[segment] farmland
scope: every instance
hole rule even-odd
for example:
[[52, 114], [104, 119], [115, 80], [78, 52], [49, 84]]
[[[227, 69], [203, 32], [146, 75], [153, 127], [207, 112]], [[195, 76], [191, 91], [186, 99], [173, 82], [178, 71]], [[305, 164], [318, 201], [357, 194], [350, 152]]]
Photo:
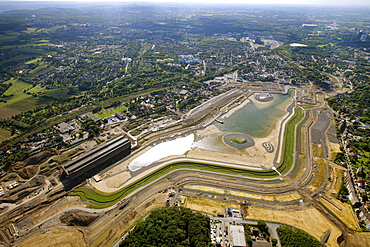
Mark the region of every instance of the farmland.
[[5, 140], [10, 138], [11, 136], [11, 135], [10, 131], [4, 130], [5, 129], [0, 129], [0, 142], [4, 141]]
[[[12, 83], [12, 85], [4, 94], [2, 99], [7, 102], [0, 102], [0, 118], [3, 114], [5, 118], [7, 114], [1, 112], [7, 112], [8, 110], [2, 108], [8, 108], [13, 110], [13, 113], [17, 113], [21, 111], [25, 111], [31, 109], [37, 105], [41, 103], [38, 99], [33, 96], [46, 91], [46, 89], [40, 86], [34, 86], [26, 82], [17, 79], [6, 82], [8, 83]], [[36, 99], [29, 99], [34, 98]]]

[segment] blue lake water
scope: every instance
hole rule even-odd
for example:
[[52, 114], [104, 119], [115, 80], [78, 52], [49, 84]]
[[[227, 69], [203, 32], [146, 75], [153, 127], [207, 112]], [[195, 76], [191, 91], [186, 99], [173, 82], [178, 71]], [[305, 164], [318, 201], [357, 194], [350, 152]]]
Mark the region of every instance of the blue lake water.
[[273, 94], [274, 99], [272, 101], [264, 103], [259, 103], [255, 104], [251, 102], [231, 115], [230, 117], [223, 119], [224, 125], [216, 122], [215, 125], [223, 132], [238, 132], [247, 134], [255, 138], [260, 138], [268, 136], [275, 127], [276, 123], [281, 120], [283, 116], [287, 114], [286, 108], [291, 104], [291, 97], [292, 91], [287, 95], [277, 94]]
[[[277, 94], [273, 94], [273, 100], [269, 102], [255, 102], [257, 103], [250, 102], [227, 118], [223, 119], [224, 123], [213, 122], [220, 130], [220, 133], [200, 139], [193, 144], [193, 147], [201, 148], [213, 151], [226, 152], [234, 153], [239, 151], [225, 145], [222, 141], [222, 137], [227, 133], [234, 132], [243, 133], [255, 138], [262, 138], [270, 135], [272, 131], [274, 131], [276, 125], [287, 113], [287, 108], [292, 102], [292, 96], [295, 91], [290, 90], [288, 95]], [[250, 96], [254, 98], [254, 95]]]

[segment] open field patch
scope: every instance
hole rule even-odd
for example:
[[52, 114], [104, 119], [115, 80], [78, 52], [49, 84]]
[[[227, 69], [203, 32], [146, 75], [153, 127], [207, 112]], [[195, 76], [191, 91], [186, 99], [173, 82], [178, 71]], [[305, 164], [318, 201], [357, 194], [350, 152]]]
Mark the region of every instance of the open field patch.
[[5, 93], [3, 94], [8, 96], [14, 94], [14, 95], [20, 92], [23, 92], [24, 89], [27, 89], [32, 88], [33, 85], [23, 81], [16, 79], [5, 82], [8, 84], [11, 83], [12, 85], [12, 86], [8, 88], [8, 90], [4, 92]]
[[6, 118], [16, 114], [22, 111], [26, 111], [31, 109], [36, 106], [48, 102], [48, 100], [32, 96], [32, 94], [37, 94], [41, 93], [46, 92], [46, 88], [39, 86], [34, 86], [31, 84], [18, 80], [11, 80], [6, 83], [12, 83], [12, 86], [4, 93], [5, 97], [1, 98], [6, 101], [6, 103], [2, 102], [0, 104], [0, 119]]
[[317, 168], [316, 173], [312, 182], [308, 187], [307, 185], [307, 189], [312, 190], [310, 191], [315, 191], [319, 189], [319, 188], [322, 184], [325, 179], [326, 175], [326, 172], [325, 161], [320, 159], [318, 160], [317, 161]]
[[82, 247], [86, 246], [85, 240], [82, 232], [74, 228], [71, 227], [67, 228], [54, 228], [41, 234], [39, 233], [31, 236], [23, 241], [19, 246], [22, 247], [28, 247], [51, 246], [67, 246]]
[[230, 207], [240, 209], [240, 205], [238, 204], [229, 203], [225, 202], [206, 199], [200, 198], [196, 198], [186, 197], [185, 204], [184, 202], [184, 207], [186, 207], [193, 210], [205, 213], [216, 216], [218, 212], [219, 213], [225, 213], [225, 207]]
[[9, 42], [17, 40], [17, 35], [7, 35], [1, 34], [0, 37], [0, 43], [7, 42]]
[[5, 119], [17, 114], [21, 112], [22, 111], [11, 109], [12, 108], [0, 107], [0, 119]]
[[349, 228], [356, 231], [360, 231], [361, 230], [358, 224], [358, 221], [356, 216], [353, 210], [351, 205], [346, 203], [343, 203], [338, 200], [337, 199], [324, 197], [319, 199], [321, 203], [323, 203], [330, 211], [335, 212], [335, 213], [347, 226]]
[[335, 182], [333, 187], [331, 191], [333, 193], [338, 194], [340, 190], [341, 185], [343, 180], [343, 176], [344, 172], [342, 171], [343, 170], [335, 169]]
[[249, 198], [258, 200], [271, 201], [287, 202], [301, 199], [302, 198], [298, 192], [297, 194], [297, 192], [285, 195], [275, 195], [273, 196], [256, 194], [239, 191], [232, 190], [228, 189], [223, 189], [214, 187], [199, 185], [187, 185], [183, 187], [185, 188], [203, 191], [207, 192], [211, 192], [221, 194], [233, 195], [234, 196]]
[[[46, 91], [46, 96], [49, 96], [59, 98], [68, 98], [72, 96], [70, 93], [69, 89], [67, 88], [57, 88], [53, 89], [48, 89], [47, 93]], [[76, 89], [77, 91], [78, 93], [78, 89]]]
[[1, 129], [0, 130], [0, 142], [1, 142], [10, 138], [11, 136], [11, 132], [7, 130]]
[[2, 102], [0, 103], [0, 107], [6, 107], [11, 108], [17, 110], [19, 110], [15, 108], [9, 106], [11, 105], [18, 102], [26, 99], [32, 97], [31, 95], [27, 95], [24, 91], [29, 89], [32, 88], [32, 85], [28, 83], [18, 80], [13, 80], [6, 82], [8, 83], [12, 83], [12, 86], [3, 94], [5, 97], [1, 98], [6, 101], [6, 103]]
[[104, 109], [100, 112], [94, 115], [98, 116], [101, 120], [102, 119], [114, 114], [128, 109], [128, 107], [124, 106], [121, 107], [112, 109], [111, 108], [109, 109]]
[[43, 69], [47, 68], [49, 66], [47, 64], [43, 64], [41, 65], [30, 71], [29, 70], [29, 74], [35, 74], [39, 72]]
[[37, 58], [32, 60], [31, 60], [27, 62], [24, 63], [26, 64], [38, 64], [41, 60], [42, 62], [42, 58]]
[[282, 223], [296, 227], [305, 231], [320, 241], [323, 235], [329, 230], [331, 231], [327, 244], [325, 245], [329, 247], [334, 246], [338, 246], [337, 242], [337, 238], [341, 235], [341, 231], [333, 224], [326, 217], [313, 207], [306, 208], [302, 210], [276, 210], [252, 206], [248, 208], [248, 215], [244, 217], [247, 219], [260, 220]]
[[44, 104], [50, 101], [50, 100], [42, 98], [36, 97], [32, 97], [31, 95], [27, 95], [30, 97], [25, 98], [21, 98], [21, 100], [15, 102], [10, 104], [6, 103], [6, 108], [9, 108], [15, 110], [19, 112], [26, 111], [32, 109], [36, 106]]

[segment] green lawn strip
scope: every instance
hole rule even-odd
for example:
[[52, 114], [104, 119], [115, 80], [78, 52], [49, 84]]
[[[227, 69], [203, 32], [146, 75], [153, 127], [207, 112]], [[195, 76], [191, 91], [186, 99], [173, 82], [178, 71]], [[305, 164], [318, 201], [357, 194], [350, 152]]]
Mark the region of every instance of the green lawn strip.
[[88, 201], [93, 204], [89, 207], [100, 208], [108, 207], [115, 204], [125, 196], [132, 192], [143, 185], [147, 184], [153, 181], [161, 176], [168, 174], [170, 171], [182, 168], [193, 169], [198, 169], [208, 171], [212, 171], [234, 175], [240, 175], [252, 177], [267, 178], [272, 178], [277, 176], [276, 172], [272, 170], [255, 171], [245, 170], [234, 168], [229, 168], [215, 165], [192, 163], [173, 163], [175, 164], [170, 164], [155, 171], [151, 174], [146, 177], [123, 188], [117, 192], [113, 193], [104, 193], [94, 189], [80, 188], [69, 194], [72, 195], [82, 195], [80, 199]]
[[31, 60], [27, 62], [24, 63], [26, 64], [38, 64], [41, 60], [42, 62], [42, 58], [40, 58], [42, 57]]
[[74, 191], [72, 192], [71, 192], [67, 195], [72, 196], [79, 196], [82, 202], [83, 201], [89, 201], [86, 197], [84, 192], [82, 191]]
[[103, 111], [100, 115], [99, 113], [95, 114], [95, 115], [101, 119], [105, 118], [118, 112], [120, 112], [128, 109], [128, 107], [127, 106], [124, 106], [110, 110]]
[[48, 90], [44, 87], [39, 86], [41, 85], [37, 85], [32, 88], [27, 91], [34, 94], [36, 94], [41, 92], [45, 92]]
[[44, 64], [42, 65], [41, 65], [30, 71], [29, 70], [29, 74], [33, 74], [37, 73], [43, 69], [47, 68], [48, 66], [48, 64]]
[[295, 108], [295, 111], [293, 116], [288, 122], [285, 127], [284, 135], [283, 148], [282, 152], [283, 156], [283, 158], [281, 162], [277, 168], [280, 173], [284, 174], [288, 172], [292, 164], [293, 160], [294, 146], [294, 142], [296, 137], [295, 132], [295, 127], [304, 116], [303, 112], [300, 108]]

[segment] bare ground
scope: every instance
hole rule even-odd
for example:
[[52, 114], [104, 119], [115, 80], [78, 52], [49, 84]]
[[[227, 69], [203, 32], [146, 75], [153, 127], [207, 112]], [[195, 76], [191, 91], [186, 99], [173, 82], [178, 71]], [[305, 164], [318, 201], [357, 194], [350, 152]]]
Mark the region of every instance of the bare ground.
[[338, 246], [337, 242], [337, 238], [341, 235], [341, 231], [334, 225], [323, 215], [319, 211], [312, 207], [307, 208], [303, 210], [275, 210], [257, 207], [249, 207], [248, 214], [245, 218], [248, 219], [259, 219], [267, 221], [277, 222], [290, 225], [303, 230], [307, 232], [319, 240], [328, 230], [332, 230], [326, 246]]
[[354, 230], [359, 231], [361, 230], [358, 224], [358, 221], [356, 216], [352, 209], [351, 205], [347, 204], [348, 203], [343, 203], [336, 199], [327, 197], [323, 197], [325, 198], [320, 198], [319, 201], [323, 203], [330, 211], [335, 212], [336, 216], [338, 216], [342, 221], [342, 222], [346, 224], [348, 228]]
[[297, 192], [285, 195], [272, 195], [270, 196], [266, 195], [262, 195], [244, 192], [227, 189], [222, 189], [208, 186], [198, 185], [185, 185], [184, 188], [188, 188], [190, 189], [204, 191], [218, 193], [222, 194], [226, 194], [248, 198], [267, 201], [272, 201], [287, 202], [300, 199], [302, 198], [300, 194]]
[[184, 206], [193, 210], [194, 210], [206, 213], [211, 215], [215, 215], [218, 213], [224, 213], [225, 211], [225, 207], [230, 207], [240, 209], [240, 205], [226, 202], [210, 200], [209, 199], [197, 198], [186, 197], [186, 200]]
[[60, 246], [71, 247], [82, 247], [86, 246], [84, 239], [83, 233], [76, 229], [72, 227], [55, 227], [49, 230], [45, 230], [42, 232], [38, 232], [31, 237], [26, 239], [18, 246], [21, 247], [41, 247], [39, 246], [48, 247]]

